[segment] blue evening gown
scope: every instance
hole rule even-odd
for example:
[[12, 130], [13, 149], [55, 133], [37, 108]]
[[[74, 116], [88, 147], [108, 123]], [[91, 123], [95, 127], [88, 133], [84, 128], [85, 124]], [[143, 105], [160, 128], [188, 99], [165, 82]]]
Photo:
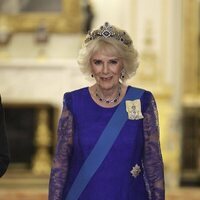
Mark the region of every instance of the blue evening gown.
[[[80, 196], [78, 200], [164, 200], [164, 180], [163, 165], [159, 140], [159, 130], [157, 110], [155, 101], [153, 96], [150, 92], [145, 91], [141, 98], [141, 107], [144, 118], [137, 120], [127, 120], [111, 149], [102, 163]], [[100, 106], [94, 102], [90, 95], [88, 87], [64, 94], [63, 108], [58, 128], [58, 137], [56, 150], [51, 173], [49, 187], [49, 200], [64, 200], [83, 163], [93, 148], [109, 120], [115, 111], [117, 106], [110, 108], [105, 108]], [[134, 177], [131, 172], [136, 165], [139, 166], [140, 172]], [[129, 85], [127, 90], [133, 88]]]

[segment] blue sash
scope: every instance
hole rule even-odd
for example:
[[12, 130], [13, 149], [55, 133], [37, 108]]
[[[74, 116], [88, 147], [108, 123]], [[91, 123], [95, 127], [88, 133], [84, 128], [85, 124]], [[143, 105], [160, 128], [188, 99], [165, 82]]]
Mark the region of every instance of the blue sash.
[[78, 199], [90, 180], [97, 170], [101, 164], [108, 153], [120, 132], [121, 130], [128, 118], [128, 115], [126, 111], [125, 105], [125, 101], [127, 100], [131, 100], [140, 99], [140, 98], [144, 92], [144, 90], [136, 88], [130, 87], [127, 93], [122, 101], [119, 105], [112, 117], [105, 128], [93, 149], [84, 163], [81, 168], [65, 199], [66, 200], [78, 200]]

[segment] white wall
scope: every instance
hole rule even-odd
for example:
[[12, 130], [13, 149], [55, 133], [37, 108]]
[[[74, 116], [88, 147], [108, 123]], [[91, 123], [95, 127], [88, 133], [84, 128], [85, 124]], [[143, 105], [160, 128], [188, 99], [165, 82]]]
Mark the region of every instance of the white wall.
[[95, 15], [94, 24], [93, 22], [93, 27], [98, 27], [106, 22], [108, 22], [112, 24], [120, 27], [127, 30], [130, 33], [134, 25], [132, 22], [133, 22], [132, 17], [132, 8], [130, 5], [136, 0], [123, 0], [125, 1], [119, 0], [111, 0], [107, 1], [97, 0], [93, 0], [91, 1], [94, 9]]

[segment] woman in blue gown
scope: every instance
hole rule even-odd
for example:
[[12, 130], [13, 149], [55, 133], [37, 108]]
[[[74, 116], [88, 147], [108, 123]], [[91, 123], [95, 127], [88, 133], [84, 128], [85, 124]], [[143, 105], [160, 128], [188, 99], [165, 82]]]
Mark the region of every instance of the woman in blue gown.
[[[95, 81], [94, 85], [70, 92], [64, 93], [63, 104], [63, 108], [59, 122], [58, 131], [57, 144], [50, 177], [49, 188], [49, 200], [140, 200], [165, 200], [163, 162], [160, 148], [158, 116], [156, 104], [155, 100], [151, 92], [141, 89], [125, 85], [126, 80], [134, 75], [138, 66], [137, 52], [133, 46], [131, 38], [125, 31], [107, 23], [102, 26], [88, 33], [79, 54], [78, 61], [81, 66], [82, 71], [86, 74], [90, 74]], [[106, 130], [110, 123], [110, 131]], [[114, 117], [117, 121], [111, 122]], [[122, 125], [119, 124], [123, 121]]]

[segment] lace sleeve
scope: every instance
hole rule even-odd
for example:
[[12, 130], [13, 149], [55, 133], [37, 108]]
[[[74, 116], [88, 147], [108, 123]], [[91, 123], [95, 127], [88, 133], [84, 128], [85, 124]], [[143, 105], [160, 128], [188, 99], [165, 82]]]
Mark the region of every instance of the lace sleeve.
[[144, 169], [146, 181], [147, 188], [149, 193], [149, 199], [152, 200], [164, 200], [165, 198], [164, 173], [163, 163], [160, 146], [159, 133], [159, 129], [158, 114], [157, 110], [156, 103], [152, 95], [151, 96], [146, 110], [144, 113], [144, 138], [145, 142], [144, 151]]
[[73, 119], [72, 115], [67, 106], [65, 101], [64, 99], [63, 107], [61, 115], [58, 126], [58, 130], [57, 143], [53, 162], [50, 176], [49, 187], [49, 194], [48, 199], [51, 200], [60, 200], [62, 199], [63, 191], [67, 175], [69, 162], [70, 155], [72, 150], [73, 130]]

